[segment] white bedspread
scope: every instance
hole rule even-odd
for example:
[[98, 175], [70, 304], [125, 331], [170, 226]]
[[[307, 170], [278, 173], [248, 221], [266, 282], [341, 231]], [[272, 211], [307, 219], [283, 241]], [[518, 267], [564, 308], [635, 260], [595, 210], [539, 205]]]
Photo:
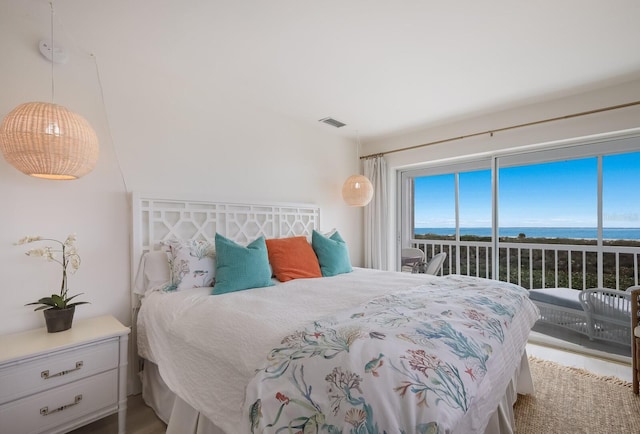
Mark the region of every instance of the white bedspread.
[[[509, 285], [504, 283], [458, 276], [437, 277], [429, 275], [386, 272], [354, 268], [354, 272], [329, 278], [296, 280], [274, 286], [210, 297], [210, 288], [201, 288], [172, 293], [152, 292], [145, 297], [138, 319], [138, 343], [140, 355], [156, 363], [165, 382], [181, 398], [229, 433], [239, 432], [245, 389], [266, 354], [293, 330], [308, 325], [311, 318], [317, 319], [360, 304], [378, 296], [429, 283]], [[533, 303], [528, 302], [516, 316], [506, 338], [504, 355], [489, 359], [487, 373], [481, 384], [481, 395], [461, 425], [461, 429], [477, 429], [495, 409], [515, 369], [519, 365], [529, 331], [539, 314]]]

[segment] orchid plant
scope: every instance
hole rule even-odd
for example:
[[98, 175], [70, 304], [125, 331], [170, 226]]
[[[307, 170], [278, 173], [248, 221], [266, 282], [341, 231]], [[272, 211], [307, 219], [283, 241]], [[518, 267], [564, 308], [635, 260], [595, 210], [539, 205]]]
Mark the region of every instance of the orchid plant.
[[64, 242], [55, 239], [43, 238], [39, 236], [25, 237], [19, 240], [15, 245], [21, 245], [41, 241], [49, 241], [57, 244], [54, 247], [50, 246], [28, 250], [25, 254], [29, 256], [43, 257], [50, 261], [56, 262], [62, 266], [62, 280], [59, 294], [53, 294], [49, 297], [45, 297], [25, 305], [41, 305], [33, 310], [35, 311], [47, 309], [63, 309], [82, 304], [87, 304], [88, 302], [70, 302], [76, 297], [83, 294], [78, 294], [68, 297], [68, 286], [67, 282], [68, 274], [73, 274], [80, 267], [80, 258], [75, 244], [76, 240], [75, 234], [70, 234]]

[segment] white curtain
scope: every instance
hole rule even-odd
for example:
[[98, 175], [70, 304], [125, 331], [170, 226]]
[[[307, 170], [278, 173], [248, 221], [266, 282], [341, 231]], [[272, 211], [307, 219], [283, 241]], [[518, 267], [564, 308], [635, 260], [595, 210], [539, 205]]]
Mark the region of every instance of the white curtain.
[[364, 267], [371, 268], [386, 270], [388, 267], [387, 255], [388, 239], [388, 219], [387, 215], [388, 205], [387, 178], [387, 168], [386, 161], [382, 155], [364, 160], [364, 174], [372, 183], [374, 190], [373, 200], [365, 207], [364, 213], [365, 217], [364, 228]]

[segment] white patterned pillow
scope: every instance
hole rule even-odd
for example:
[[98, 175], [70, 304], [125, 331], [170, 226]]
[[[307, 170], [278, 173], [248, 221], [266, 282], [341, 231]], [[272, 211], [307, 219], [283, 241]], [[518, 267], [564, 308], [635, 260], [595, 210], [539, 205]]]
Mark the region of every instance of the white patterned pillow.
[[202, 287], [212, 287], [215, 282], [215, 249], [213, 244], [206, 241], [198, 240], [172, 240], [161, 243], [169, 248], [169, 255], [168, 255], [171, 278], [170, 283], [163, 289], [166, 291], [175, 291], [189, 288]]

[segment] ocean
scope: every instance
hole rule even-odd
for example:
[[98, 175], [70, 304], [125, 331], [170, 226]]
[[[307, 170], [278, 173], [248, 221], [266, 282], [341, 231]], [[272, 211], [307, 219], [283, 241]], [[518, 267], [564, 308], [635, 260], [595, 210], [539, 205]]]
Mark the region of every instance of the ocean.
[[[499, 237], [518, 237], [522, 232], [529, 238], [558, 238], [581, 239], [597, 239], [597, 228], [565, 227], [504, 227], [499, 229]], [[640, 228], [603, 228], [603, 238], [610, 240], [640, 240]], [[455, 235], [455, 228], [415, 228], [415, 234]], [[491, 228], [483, 227], [478, 228], [460, 228], [460, 235], [491, 236]]]

